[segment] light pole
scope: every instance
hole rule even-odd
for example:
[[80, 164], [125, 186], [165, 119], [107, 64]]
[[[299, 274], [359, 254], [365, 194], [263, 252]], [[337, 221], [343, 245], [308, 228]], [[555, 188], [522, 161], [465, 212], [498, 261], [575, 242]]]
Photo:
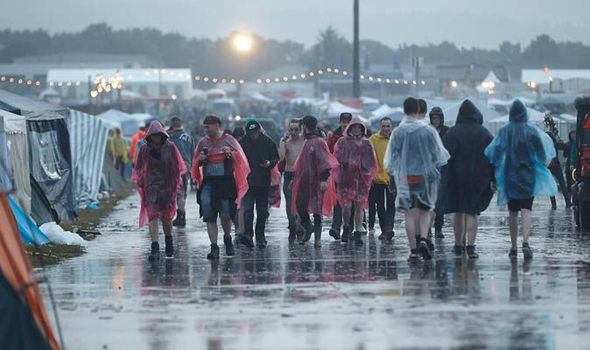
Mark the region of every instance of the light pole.
[[353, 18], [354, 16], [353, 25], [353, 98], [360, 98], [360, 83], [359, 79], [360, 75], [359, 40], [359, 0], [354, 0], [353, 11]]

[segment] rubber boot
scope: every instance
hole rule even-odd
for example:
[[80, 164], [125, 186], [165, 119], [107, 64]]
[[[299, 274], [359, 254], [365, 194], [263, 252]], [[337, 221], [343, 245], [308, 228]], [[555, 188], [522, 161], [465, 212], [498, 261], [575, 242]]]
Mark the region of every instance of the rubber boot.
[[150, 254], [148, 258], [150, 260], [154, 260], [159, 259], [159, 243], [157, 242], [152, 242], [151, 245], [151, 250]]
[[343, 229], [343, 233], [341, 237], [341, 241], [344, 242], [348, 242], [352, 237], [351, 238], [352, 231], [352, 227], [348, 226], [345, 226]]
[[224, 242], [226, 253], [227, 256], [231, 256], [235, 255], [235, 252], [233, 244], [231, 235], [227, 234], [229, 235], [224, 235]]
[[173, 239], [172, 235], [165, 235], [165, 249], [166, 257], [168, 258], [172, 258], [174, 253], [173, 240]]

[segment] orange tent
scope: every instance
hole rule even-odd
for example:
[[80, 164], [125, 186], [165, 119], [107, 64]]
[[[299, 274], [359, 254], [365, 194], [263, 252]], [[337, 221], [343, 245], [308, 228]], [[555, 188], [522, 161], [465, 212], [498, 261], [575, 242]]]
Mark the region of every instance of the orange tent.
[[29, 260], [25, 252], [23, 243], [13, 214], [6, 194], [0, 187], [0, 269], [4, 277], [14, 289], [21, 299], [24, 305], [27, 305], [41, 334], [47, 341], [52, 349], [59, 349], [58, 343], [53, 333], [49, 319], [44, 307], [42, 297], [34, 274]]

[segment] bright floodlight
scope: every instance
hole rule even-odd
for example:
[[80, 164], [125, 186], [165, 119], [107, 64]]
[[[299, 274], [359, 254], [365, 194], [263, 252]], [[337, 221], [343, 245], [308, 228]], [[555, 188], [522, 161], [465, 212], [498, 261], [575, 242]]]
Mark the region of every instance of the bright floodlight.
[[235, 45], [237, 50], [242, 52], [246, 52], [251, 50], [252, 46], [252, 39], [249, 37], [245, 35], [239, 35], [235, 37], [234, 42]]

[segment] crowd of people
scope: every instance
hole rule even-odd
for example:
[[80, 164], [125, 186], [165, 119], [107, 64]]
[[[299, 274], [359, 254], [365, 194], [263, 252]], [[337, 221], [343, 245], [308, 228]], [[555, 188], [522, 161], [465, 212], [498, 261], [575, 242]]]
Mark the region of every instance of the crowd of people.
[[[323, 218], [333, 217], [329, 233], [331, 239], [360, 246], [368, 230], [373, 231], [378, 217], [381, 241], [393, 240], [396, 208], [403, 213], [410, 254], [409, 262], [434, 258], [431, 230], [434, 226], [434, 238], [444, 238], [442, 231], [445, 214], [453, 214], [454, 255], [477, 259], [476, 242], [480, 214], [487, 209], [496, 191], [499, 206], [508, 206], [511, 241], [510, 258], [517, 258], [518, 215], [521, 215], [522, 253], [526, 260], [533, 256], [529, 241], [533, 200], [538, 196], [554, 197], [558, 190], [553, 176], [556, 156], [555, 137], [528, 122], [527, 108], [517, 99], [510, 108], [509, 122], [494, 136], [484, 127], [482, 114], [471, 101], [465, 100], [459, 110], [455, 125], [450, 128], [444, 125], [444, 112], [438, 107], [432, 108], [426, 120], [428, 109], [425, 100], [409, 97], [403, 102], [404, 120], [395, 129], [389, 117], [381, 118], [379, 131], [371, 135], [359, 117], [346, 113], [340, 114], [340, 126], [330, 134], [318, 126], [318, 120], [310, 115], [289, 121], [288, 130], [277, 145], [256, 119], [248, 119], [242, 128], [223, 132], [221, 119], [212, 115], [205, 117], [202, 125], [206, 135], [195, 144], [193, 137], [185, 132], [179, 118], [172, 118], [168, 132], [157, 120], [150, 123], [136, 144], [133, 177], [141, 197], [140, 226], [148, 225], [152, 242], [150, 260], [159, 258], [158, 230], [160, 221], [164, 232], [166, 257], [174, 256], [172, 226], [186, 226], [186, 199], [192, 177], [196, 183], [199, 215], [206, 224], [211, 245], [207, 259], [220, 259], [218, 218], [221, 225], [226, 256], [234, 256], [236, 243], [248, 248], [264, 249], [268, 245], [265, 233], [270, 205], [279, 206], [281, 177], [288, 224], [288, 242], [305, 244], [314, 236], [314, 246], [321, 246]], [[569, 206], [568, 190], [563, 183], [562, 190]], [[236, 239], [232, 240], [232, 229], [235, 225]]]

